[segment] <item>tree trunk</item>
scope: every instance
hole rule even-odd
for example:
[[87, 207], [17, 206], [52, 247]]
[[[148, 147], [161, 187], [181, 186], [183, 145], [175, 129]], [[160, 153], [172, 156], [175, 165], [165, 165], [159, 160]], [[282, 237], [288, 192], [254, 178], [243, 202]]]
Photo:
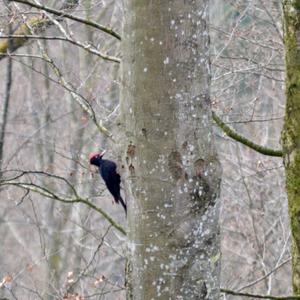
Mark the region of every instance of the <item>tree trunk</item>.
[[299, 1], [286, 0], [284, 3], [285, 40], [286, 54], [286, 68], [287, 72], [286, 79], [286, 111], [285, 122], [282, 137], [282, 143], [284, 154], [284, 161], [286, 173], [286, 182], [289, 205], [289, 211], [292, 235], [292, 251], [293, 289], [295, 295], [300, 295], [300, 25], [300, 8]]
[[[13, 58], [9, 57], [7, 63], [5, 85], [5, 90], [4, 101], [2, 109], [2, 114], [0, 122], [0, 174], [0, 180], [2, 176], [2, 171], [4, 152], [4, 145], [6, 132], [6, 128], [8, 119], [9, 109], [9, 105], [11, 96], [12, 78], [12, 59]], [[12, 30], [11, 25], [10, 23], [9, 25], [9, 31], [8, 29], [9, 34], [10, 34]]]
[[219, 299], [220, 250], [218, 226], [220, 169], [213, 142], [210, 100], [209, 94], [210, 78], [208, 20], [208, 0], [182, 1], [177, 0], [169, 1], [125, 0], [125, 19], [122, 72], [123, 76], [123, 84], [120, 126], [124, 126], [125, 136], [123, 147], [127, 150], [124, 162], [124, 173], [126, 196], [129, 207], [128, 221], [129, 226], [130, 286], [129, 298], [138, 299], [203, 299]]

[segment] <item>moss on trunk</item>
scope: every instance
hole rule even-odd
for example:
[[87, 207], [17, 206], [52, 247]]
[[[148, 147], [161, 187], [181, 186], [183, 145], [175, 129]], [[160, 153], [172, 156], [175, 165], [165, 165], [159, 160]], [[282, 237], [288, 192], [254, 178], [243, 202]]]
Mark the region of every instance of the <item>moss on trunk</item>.
[[282, 143], [284, 154], [284, 161], [286, 173], [286, 183], [289, 205], [289, 212], [292, 235], [292, 251], [293, 289], [295, 295], [300, 295], [300, 10], [299, 0], [295, 1], [289, 0], [284, 2], [284, 19], [286, 58], [286, 95], [287, 99], [285, 121], [284, 128], [282, 134]]

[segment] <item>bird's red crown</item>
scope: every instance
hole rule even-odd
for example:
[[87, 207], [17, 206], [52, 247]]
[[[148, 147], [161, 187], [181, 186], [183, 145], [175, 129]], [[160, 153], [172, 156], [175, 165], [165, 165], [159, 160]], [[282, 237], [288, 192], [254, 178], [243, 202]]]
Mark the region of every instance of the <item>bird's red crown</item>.
[[98, 152], [92, 152], [91, 154], [90, 152], [88, 159], [89, 157], [89, 161], [90, 161], [95, 157], [98, 155], [100, 155], [100, 153]]
[[92, 152], [90, 153], [88, 159], [89, 157], [89, 161], [91, 161], [94, 157], [98, 156], [102, 157], [104, 155], [105, 151], [101, 152]]

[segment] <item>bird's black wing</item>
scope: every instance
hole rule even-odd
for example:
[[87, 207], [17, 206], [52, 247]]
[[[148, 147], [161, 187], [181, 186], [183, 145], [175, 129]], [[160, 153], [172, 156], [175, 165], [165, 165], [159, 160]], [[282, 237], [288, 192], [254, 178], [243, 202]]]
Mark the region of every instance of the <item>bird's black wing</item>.
[[110, 192], [114, 197], [116, 202], [118, 202], [120, 197], [120, 185], [121, 181], [120, 176], [116, 171], [117, 167], [115, 163], [111, 161], [107, 160], [103, 160], [100, 169], [100, 173], [107, 187]]
[[117, 172], [117, 165], [112, 161], [106, 160], [102, 160], [102, 162], [100, 168], [100, 173], [108, 189], [113, 196], [116, 203], [120, 202], [124, 209], [127, 216], [127, 208], [126, 204], [122, 198], [120, 194], [120, 186], [121, 180], [120, 176]]

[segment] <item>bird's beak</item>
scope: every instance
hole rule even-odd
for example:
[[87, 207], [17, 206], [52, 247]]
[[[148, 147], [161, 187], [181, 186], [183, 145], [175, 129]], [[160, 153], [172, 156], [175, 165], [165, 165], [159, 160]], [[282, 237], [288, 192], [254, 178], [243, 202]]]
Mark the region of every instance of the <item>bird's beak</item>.
[[101, 157], [105, 155], [104, 154], [106, 153], [106, 150], [103, 150], [100, 154]]

